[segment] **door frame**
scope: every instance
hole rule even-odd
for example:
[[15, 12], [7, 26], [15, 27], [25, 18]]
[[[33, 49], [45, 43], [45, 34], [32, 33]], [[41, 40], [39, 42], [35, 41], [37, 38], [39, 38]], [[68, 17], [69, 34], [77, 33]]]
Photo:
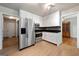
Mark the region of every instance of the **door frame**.
[[0, 50], [4, 49], [3, 48], [3, 14], [4, 13], [0, 12], [0, 21], [1, 23], [0, 28], [1, 26], [0, 33]]
[[[12, 16], [14, 15], [9, 15], [1, 13], [3, 14], [1, 14], [2, 18], [1, 16], [2, 20], [2, 46], [1, 51], [3, 48], [3, 38], [4, 40], [3, 35], [3, 31], [4, 27], [3, 29], [4, 22], [4, 18], [3, 20], [4, 15], [11, 16]], [[19, 49], [19, 36], [18, 38], [18, 51]], [[17, 20], [19, 21], [19, 18], [16, 16], [13, 16], [18, 18]], [[19, 33], [19, 29], [18, 27], [18, 31]], [[17, 24], [17, 21], [16, 22]], [[19, 24], [18, 23], [18, 25], [19, 25]], [[17, 27], [17, 26], [16, 25], [16, 27]], [[17, 30], [16, 31], [17, 33]], [[16, 33], [16, 35], [17, 35], [17, 34]]]

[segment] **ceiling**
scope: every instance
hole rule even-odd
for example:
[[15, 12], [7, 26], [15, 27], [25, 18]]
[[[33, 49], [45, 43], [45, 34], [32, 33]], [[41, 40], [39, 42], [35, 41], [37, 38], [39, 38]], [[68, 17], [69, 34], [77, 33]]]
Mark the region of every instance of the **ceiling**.
[[58, 10], [59, 10], [63, 11], [74, 7], [79, 5], [79, 3], [55, 3], [55, 6], [53, 7], [49, 10], [48, 10], [44, 7], [45, 5], [45, 3], [0, 3], [1, 6], [2, 4], [2, 6], [10, 8], [16, 10], [22, 9], [26, 11], [31, 12], [38, 15], [43, 16], [45, 16], [54, 12]]

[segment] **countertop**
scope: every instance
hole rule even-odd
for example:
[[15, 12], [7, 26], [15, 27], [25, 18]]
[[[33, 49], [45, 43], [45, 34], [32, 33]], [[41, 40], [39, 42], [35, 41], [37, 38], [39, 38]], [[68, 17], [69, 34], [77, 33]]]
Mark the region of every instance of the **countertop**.
[[60, 26], [55, 26], [57, 27], [53, 26], [55, 27], [37, 27], [35, 30], [35, 32], [48, 32], [57, 33], [61, 32]]
[[58, 33], [62, 31], [58, 30], [35, 30], [35, 32], [47, 32]]

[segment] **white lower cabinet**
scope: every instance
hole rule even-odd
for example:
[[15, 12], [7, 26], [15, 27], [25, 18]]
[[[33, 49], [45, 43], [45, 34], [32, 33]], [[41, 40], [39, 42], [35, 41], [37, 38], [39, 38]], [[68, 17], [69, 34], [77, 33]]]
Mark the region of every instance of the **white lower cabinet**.
[[62, 37], [60, 32], [58, 33], [47, 32], [43, 32], [43, 34], [42, 39], [43, 39], [52, 43], [54, 43], [58, 45], [62, 43], [62, 38], [60, 37]]

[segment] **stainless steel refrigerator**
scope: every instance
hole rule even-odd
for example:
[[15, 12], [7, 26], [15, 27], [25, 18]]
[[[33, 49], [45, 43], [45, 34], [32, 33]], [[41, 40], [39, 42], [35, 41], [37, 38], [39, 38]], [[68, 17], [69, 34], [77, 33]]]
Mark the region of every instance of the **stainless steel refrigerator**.
[[21, 50], [25, 48], [35, 44], [35, 28], [34, 23], [32, 19], [30, 19], [24, 18], [26, 19], [21, 19], [19, 25], [20, 23], [19, 30], [19, 50]]

